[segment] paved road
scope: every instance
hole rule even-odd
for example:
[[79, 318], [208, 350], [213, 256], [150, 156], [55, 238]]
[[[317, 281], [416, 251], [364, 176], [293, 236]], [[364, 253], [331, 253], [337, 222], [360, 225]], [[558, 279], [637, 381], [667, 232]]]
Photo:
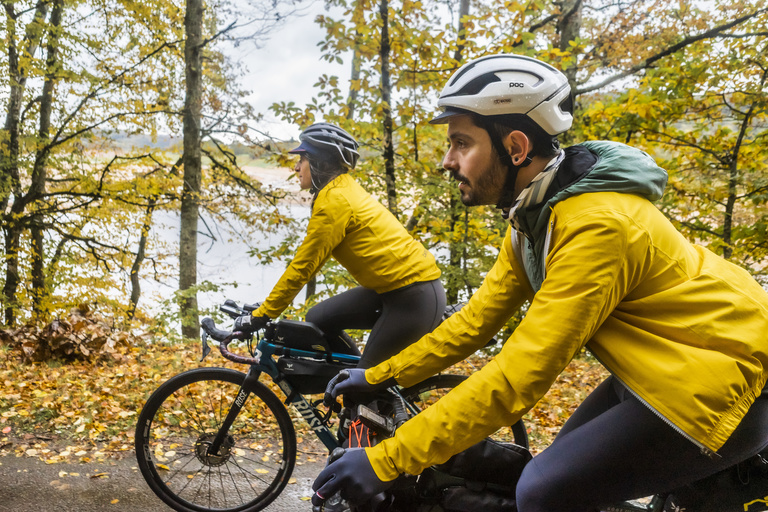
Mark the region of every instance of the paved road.
[[[47, 464], [35, 457], [0, 456], [0, 512], [166, 512], [171, 510], [157, 498], [144, 481], [133, 458], [129, 456], [120, 460], [107, 460], [101, 463], [75, 464], [63, 463]], [[318, 462], [297, 465], [292, 476], [297, 482], [289, 484], [278, 499], [265, 510], [269, 512], [311, 512], [311, 505], [305, 499], [311, 495], [311, 484], [315, 476], [325, 464]]]

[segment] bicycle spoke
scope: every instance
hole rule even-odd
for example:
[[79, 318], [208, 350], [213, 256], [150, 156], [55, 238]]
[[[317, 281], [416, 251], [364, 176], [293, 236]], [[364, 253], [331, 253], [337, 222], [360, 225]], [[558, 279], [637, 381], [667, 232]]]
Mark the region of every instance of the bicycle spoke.
[[263, 385], [258, 384], [227, 433], [216, 454], [210, 449], [231, 406], [241, 387], [244, 376], [238, 372], [222, 369], [198, 369], [174, 377], [151, 397], [138, 421], [145, 428], [137, 428], [137, 455], [143, 475], [155, 492], [176, 510], [216, 510], [261, 509], [274, 499], [285, 486], [293, 468], [296, 452], [296, 444], [290, 417], [279, 399]]
[[[233, 487], [237, 493], [240, 499], [242, 503], [243, 499], [240, 492], [239, 486], [237, 486], [233, 475], [232, 474], [232, 470], [228, 465], [226, 468], [229, 476], [232, 481], [233, 485]], [[249, 483], [251, 485], [251, 489], [253, 490], [253, 486]], [[247, 478], [246, 481], [248, 481]]]

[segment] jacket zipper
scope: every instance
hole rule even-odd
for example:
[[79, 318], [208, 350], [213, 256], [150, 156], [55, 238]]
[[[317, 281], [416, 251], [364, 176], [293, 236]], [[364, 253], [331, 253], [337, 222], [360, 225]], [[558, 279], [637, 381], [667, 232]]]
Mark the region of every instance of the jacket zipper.
[[550, 220], [550, 223], [546, 232], [544, 244], [541, 256], [542, 282], [546, 279], [546, 258], [548, 255], [554, 223], [554, 220]]
[[684, 431], [656, 409], [630, 387], [607, 366], [603, 362], [600, 358], [590, 351], [590, 352], [611, 375], [615, 379], [635, 398], [665, 423], [686, 439], [697, 447], [703, 455], [715, 460], [722, 457], [714, 451], [708, 448]]
[[[673, 429], [686, 439], [692, 443], [706, 456], [712, 459], [719, 459], [720, 455], [708, 448], [685, 432], [657, 410], [636, 392], [632, 389], [606, 365], [597, 356], [593, 355], [625, 389], [642, 404]], [[545, 261], [546, 256], [548, 253], [552, 231], [554, 227], [554, 220], [550, 220], [550, 223], [546, 235], [542, 257], [542, 269], [543, 277], [546, 278]]]
[[[642, 404], [659, 418], [687, 440], [694, 444], [703, 454], [711, 459], [719, 459], [721, 456], [698, 441], [685, 432], [665, 416], [657, 410], [636, 392], [632, 389], [593, 353], [593, 355], [625, 389]], [[545, 260], [549, 250], [549, 246], [551, 242], [551, 237], [554, 226], [554, 220], [550, 220], [545, 240], [541, 257], [543, 281], [546, 277], [546, 271]]]

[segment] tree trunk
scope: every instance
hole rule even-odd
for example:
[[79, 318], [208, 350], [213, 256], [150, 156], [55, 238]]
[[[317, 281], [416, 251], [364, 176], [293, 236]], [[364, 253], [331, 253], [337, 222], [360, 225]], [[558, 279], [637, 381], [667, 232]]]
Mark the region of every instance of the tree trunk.
[[316, 275], [313, 275], [307, 283], [306, 288], [305, 300], [309, 300], [313, 296], [316, 294], [316, 288], [317, 284]]
[[[42, 199], [46, 191], [47, 169], [49, 151], [51, 118], [54, 87], [56, 83], [56, 69], [58, 62], [59, 29], [61, 24], [63, 7], [62, 0], [54, 0], [47, 38], [46, 75], [41, 98], [38, 139], [38, 147], [33, 168], [28, 200], [30, 203]], [[33, 316], [41, 320], [45, 320], [47, 315], [45, 307], [46, 298], [48, 294], [47, 289], [45, 271], [44, 231], [43, 218], [36, 214], [31, 224], [31, 234], [33, 247], [32, 256], [32, 276]]]
[[[742, 120], [738, 137], [730, 158], [728, 186], [728, 193], [724, 215], [723, 226], [723, 258], [730, 259], [733, 254], [733, 243], [732, 236], [734, 211], [738, 193], [737, 184], [738, 186], [739, 170], [738, 163], [740, 150], [758, 104], [753, 102]], [[761, 86], [765, 84], [766, 79], [768, 76], [768, 70], [766, 70], [763, 75]]]
[[183, 115], [183, 140], [184, 152], [183, 157], [184, 175], [180, 217], [179, 274], [180, 308], [182, 335], [186, 338], [197, 339], [199, 335], [199, 320], [195, 288], [197, 284], [197, 236], [201, 182], [201, 114], [203, 82], [202, 69], [202, 50], [203, 4], [202, 0], [186, 0], [185, 27], [186, 40], [185, 47], [185, 66], [186, 88], [185, 105]]
[[[462, 41], [465, 37], [466, 31], [463, 21], [464, 17], [469, 15], [470, 4], [470, 0], [461, 0], [457, 28], [457, 47], [453, 58], [459, 66], [463, 60], [463, 53], [464, 45]], [[454, 232], [461, 219], [463, 212], [466, 212], [466, 207], [459, 201], [458, 192], [455, 187], [449, 187], [450, 201], [450, 231]], [[451, 268], [457, 269], [462, 267], [462, 259], [465, 253], [464, 243], [452, 239], [449, 243], [449, 264]], [[446, 297], [449, 304], [454, 303], [458, 301], [459, 290], [463, 287], [463, 280], [459, 279], [455, 276], [451, 276], [445, 281]]]
[[[562, 12], [557, 24], [560, 35], [559, 49], [564, 52], [568, 52], [571, 48], [569, 43], [579, 37], [582, 20], [582, 12], [583, 4], [582, 0], [564, 0], [562, 7]], [[576, 76], [578, 69], [575, 63], [571, 66], [562, 70], [567, 77], [572, 90], [576, 90]]]
[[459, 64], [463, 59], [463, 55], [464, 43], [461, 41], [465, 38], [466, 34], [465, 26], [463, 22], [463, 18], [469, 15], [470, 9], [470, 0], [460, 0], [459, 14], [457, 28], [457, 46], [454, 58]]
[[45, 305], [47, 294], [45, 273], [44, 268], [44, 231], [40, 217], [36, 216], [32, 221], [30, 227], [30, 231], [32, 242], [32, 273], [31, 278], [33, 301], [33, 318], [42, 321], [46, 320], [47, 313]]
[[131, 289], [131, 294], [129, 308], [127, 312], [127, 317], [129, 321], [133, 319], [135, 315], [135, 311], [141, 294], [141, 290], [139, 278], [139, 272], [144, 259], [148, 235], [151, 227], [153, 211], [156, 205], [157, 198], [153, 195], [149, 200], [143, 223], [137, 251], [130, 273]]
[[34, 18], [28, 25], [26, 29], [24, 39], [21, 43], [21, 57], [15, 40], [16, 32], [13, 18], [18, 18], [14, 13], [14, 2], [2, 1], [2, 5], [6, 12], [7, 23], [6, 27], [8, 43], [7, 49], [9, 85], [8, 106], [4, 127], [0, 135], [0, 142], [7, 143], [7, 149], [0, 152], [0, 212], [5, 213], [9, 203], [11, 192], [18, 198], [20, 182], [18, 165], [19, 153], [20, 128], [19, 123], [27, 77], [27, 72], [22, 63], [24, 53], [28, 54], [29, 58], [33, 58], [37, 50], [42, 32], [39, 27], [44, 21], [48, 11], [48, 2], [41, 2], [37, 4]]
[[[350, 120], [354, 118], [355, 111], [357, 106], [357, 100], [359, 93], [359, 89], [354, 86], [353, 82], [359, 80], [361, 71], [362, 59], [358, 48], [362, 36], [359, 30], [356, 30], [355, 41], [353, 52], [351, 65], [350, 88], [347, 103], [348, 109], [346, 118]], [[363, 23], [364, 7], [362, 0], [356, 0], [351, 22], [357, 26]]]
[[[37, 51], [42, 33], [40, 27], [48, 13], [48, 4], [42, 1], [37, 4], [34, 18], [26, 27], [24, 38], [17, 46], [15, 29], [18, 16], [14, 10], [14, 2], [2, 1], [6, 16], [7, 47], [9, 87], [8, 104], [4, 126], [0, 133], [0, 142], [5, 147], [0, 153], [0, 212], [3, 216], [3, 226], [5, 246], [6, 270], [6, 278], [3, 290], [3, 301], [5, 324], [12, 327], [16, 321], [17, 300], [16, 295], [19, 283], [18, 263], [20, 240], [24, 228], [22, 214], [25, 208], [23, 204], [19, 166], [20, 118], [27, 78], [27, 70], [23, 67], [24, 54], [33, 57]], [[10, 212], [7, 211], [11, 195], [15, 198]]]
[[381, 86], [384, 141], [385, 181], [387, 190], [388, 209], [397, 217], [397, 199], [393, 139], [393, 123], [391, 111], [391, 84], [389, 56], [391, 50], [389, 36], [388, 5], [388, 0], [380, 0], [380, 15], [382, 23], [380, 52], [381, 64]]
[[5, 232], [6, 264], [6, 277], [3, 290], [5, 322], [6, 326], [14, 326], [16, 321], [16, 292], [19, 284], [18, 261], [18, 252], [20, 239], [21, 229], [17, 221], [12, 223], [7, 223], [4, 228]]
[[[454, 233], [460, 220], [462, 214], [462, 210], [466, 210], [466, 208], [460, 201], [455, 190], [452, 189], [448, 191], [451, 195], [450, 202], [450, 215], [449, 232]], [[464, 253], [463, 244], [452, 237], [449, 243], [449, 266], [453, 269], [457, 269], [461, 268], [462, 257]], [[458, 301], [458, 295], [461, 288], [461, 280], [451, 274], [445, 282], [446, 297], [449, 305]]]

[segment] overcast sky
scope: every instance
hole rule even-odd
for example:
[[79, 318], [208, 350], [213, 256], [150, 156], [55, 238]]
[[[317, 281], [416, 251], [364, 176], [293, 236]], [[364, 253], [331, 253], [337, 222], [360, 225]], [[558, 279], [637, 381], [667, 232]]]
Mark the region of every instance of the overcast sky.
[[[346, 62], [342, 65], [320, 61], [321, 53], [317, 43], [323, 40], [325, 33], [314, 21], [317, 13], [325, 13], [324, 1], [316, 1], [309, 6], [307, 15], [293, 17], [282, 27], [272, 34], [269, 40], [256, 49], [249, 45], [240, 45], [234, 56], [249, 71], [243, 82], [244, 88], [251, 91], [248, 100], [258, 112], [264, 113], [266, 121], [258, 128], [280, 139], [296, 138], [299, 133], [298, 127], [278, 121], [267, 108], [273, 103], [294, 101], [297, 106], [302, 107], [311, 100], [316, 91], [312, 86], [322, 74], [335, 75], [339, 77], [342, 90], [346, 89], [348, 83], [350, 65]], [[337, 18], [342, 16], [341, 11], [330, 14]]]

